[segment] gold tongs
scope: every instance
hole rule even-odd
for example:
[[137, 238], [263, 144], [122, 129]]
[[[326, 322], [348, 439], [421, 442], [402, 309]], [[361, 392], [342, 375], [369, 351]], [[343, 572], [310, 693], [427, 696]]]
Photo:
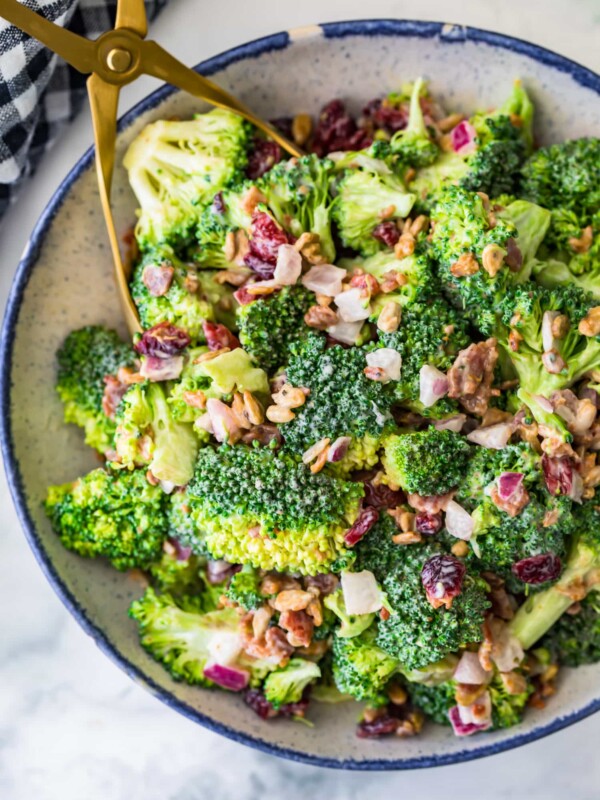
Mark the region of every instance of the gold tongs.
[[42, 43], [81, 73], [90, 74], [87, 83], [94, 130], [96, 165], [101, 200], [112, 251], [117, 285], [127, 325], [132, 333], [141, 330], [137, 311], [129, 293], [128, 278], [122, 259], [110, 204], [110, 192], [115, 160], [116, 126], [119, 94], [121, 87], [130, 83], [142, 74], [151, 75], [218, 107], [230, 110], [242, 116], [275, 141], [292, 156], [302, 156], [302, 151], [268, 123], [258, 117], [236, 98], [183, 64], [154, 41], [146, 41], [147, 19], [143, 0], [118, 0], [115, 29], [104, 33], [93, 42], [51, 22], [15, 0], [0, 0], [0, 16]]

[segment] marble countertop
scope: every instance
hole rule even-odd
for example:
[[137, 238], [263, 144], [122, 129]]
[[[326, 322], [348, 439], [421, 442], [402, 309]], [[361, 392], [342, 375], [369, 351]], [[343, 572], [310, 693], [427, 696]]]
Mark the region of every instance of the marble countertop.
[[[133, 683], [101, 654], [63, 607], [38, 568], [21, 533], [3, 474], [0, 478], [0, 607], [4, 609], [0, 631], [0, 797], [4, 800], [253, 800], [266, 797], [307, 798], [409, 797], [413, 800], [437, 798], [536, 800], [596, 800], [600, 795], [599, 714], [540, 742], [482, 761], [414, 773], [344, 774], [278, 760], [227, 741], [174, 713]], [[368, 0], [303, 0], [302, 4], [281, 0], [172, 0], [152, 32], [160, 42], [190, 65], [242, 41], [279, 30], [318, 21], [367, 17], [445, 19], [501, 31], [543, 44], [600, 72], [600, 0], [463, 0], [453, 7], [440, 0]], [[5, 303], [13, 272], [30, 230], [59, 181], [92, 140], [90, 121], [85, 114], [65, 134], [0, 226], [0, 302]], [[155, 86], [151, 79], [143, 79], [123, 92], [122, 109], [128, 108]]]

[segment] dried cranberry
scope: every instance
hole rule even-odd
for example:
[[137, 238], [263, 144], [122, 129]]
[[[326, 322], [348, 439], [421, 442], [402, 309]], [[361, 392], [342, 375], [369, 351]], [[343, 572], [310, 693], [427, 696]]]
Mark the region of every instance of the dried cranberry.
[[278, 713], [260, 690], [256, 689], [248, 689], [244, 694], [244, 701], [260, 718], [264, 720], [276, 717]]
[[373, 231], [372, 236], [389, 247], [394, 247], [400, 237], [400, 233], [396, 224], [392, 221], [386, 221], [377, 225]]
[[271, 119], [270, 123], [281, 132], [285, 136], [289, 139], [292, 139], [292, 133], [293, 117], [280, 117], [279, 118]]
[[244, 257], [244, 264], [248, 267], [262, 280], [268, 280], [274, 277], [275, 265], [266, 262], [252, 253], [253, 252], [248, 252]]
[[257, 300], [259, 297], [248, 292], [246, 287], [242, 286], [233, 293], [233, 296], [238, 303], [238, 304], [242, 306], [247, 305]]
[[183, 330], [167, 322], [162, 322], [145, 331], [134, 345], [134, 348], [139, 355], [158, 357], [172, 356], [181, 353], [190, 343], [190, 336]]
[[368, 146], [372, 141], [368, 134], [365, 130], [357, 128], [355, 120], [350, 116], [341, 100], [335, 99], [326, 105], [321, 112], [315, 130], [312, 145], [313, 152], [322, 157], [331, 152], [342, 150], [358, 150]]
[[466, 571], [465, 565], [451, 554], [438, 554], [428, 559], [423, 566], [421, 573], [421, 579], [430, 603], [435, 609], [444, 604], [449, 609], [455, 596], [460, 594]]
[[381, 129], [391, 134], [406, 128], [408, 120], [408, 110], [406, 106], [395, 106], [377, 99], [372, 101], [363, 109], [363, 115], [372, 122], [373, 126], [377, 129]]
[[182, 545], [177, 539], [173, 538], [169, 538], [168, 540], [175, 550], [176, 560], [179, 561], [187, 561], [190, 557], [192, 553], [192, 548]]
[[534, 585], [544, 583], [558, 578], [562, 569], [561, 559], [553, 553], [548, 553], [525, 558], [512, 565], [511, 572], [520, 580], [525, 583]]
[[222, 559], [215, 560], [209, 559], [207, 563], [207, 580], [212, 585], [218, 585], [224, 582], [241, 570], [241, 566], [232, 564]]
[[252, 180], [258, 179], [273, 167], [277, 162], [281, 160], [282, 154], [280, 146], [275, 142], [265, 139], [255, 139], [254, 148], [248, 159], [248, 163], [246, 171], [247, 176]]
[[403, 491], [394, 491], [384, 484], [375, 485], [369, 481], [364, 482], [365, 499], [365, 503], [369, 506], [377, 508], [395, 508], [404, 502], [405, 498]]
[[[282, 244], [289, 243], [289, 239], [285, 231], [279, 227], [273, 218], [265, 212], [256, 210], [253, 214], [251, 224], [251, 237], [249, 243], [250, 253], [262, 261], [275, 266], [277, 262], [277, 256], [279, 248]], [[245, 258], [245, 263], [254, 268]]]
[[509, 238], [506, 243], [507, 254], [505, 258], [505, 261], [510, 270], [516, 272], [520, 269], [523, 263], [523, 256], [521, 250], [517, 245], [515, 239]]
[[377, 738], [386, 735], [392, 734], [397, 731], [399, 724], [399, 720], [386, 713], [369, 722], [365, 720], [361, 721], [357, 726], [356, 731], [356, 735], [360, 738]]
[[377, 509], [368, 506], [361, 510], [357, 519], [353, 525], [346, 532], [344, 538], [344, 543], [350, 547], [354, 545], [363, 538], [370, 529], [374, 526], [378, 519], [379, 513]]
[[434, 514], [425, 511], [421, 511], [416, 514], [415, 521], [415, 530], [422, 535], [428, 536], [437, 534], [442, 529], [442, 518], [440, 513]]
[[227, 209], [222, 192], [219, 192], [214, 196], [212, 204], [213, 210], [217, 213], [221, 215], [225, 214]]
[[202, 326], [203, 330], [209, 350], [213, 351], [221, 349], [226, 347], [232, 350], [240, 347], [240, 342], [234, 335], [225, 325], [207, 321], [203, 321]]
[[569, 495], [573, 487], [573, 479], [574, 465], [572, 461], [569, 457], [559, 457], [553, 458], [545, 454], [542, 457], [542, 468], [547, 489], [553, 495]]

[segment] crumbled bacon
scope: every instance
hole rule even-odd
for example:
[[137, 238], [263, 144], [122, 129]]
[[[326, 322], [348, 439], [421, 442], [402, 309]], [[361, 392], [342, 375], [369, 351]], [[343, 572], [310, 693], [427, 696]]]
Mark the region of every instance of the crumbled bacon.
[[497, 486], [493, 486], [491, 490], [490, 497], [495, 506], [512, 517], [517, 517], [529, 502], [530, 498], [529, 494], [523, 484], [521, 483], [517, 489], [507, 498], [502, 498], [498, 490]]
[[105, 386], [102, 399], [102, 412], [110, 419], [114, 419], [116, 411], [124, 395], [129, 387], [128, 384], [120, 380], [117, 376], [107, 375], [104, 379]]
[[167, 265], [147, 265], [144, 269], [142, 275], [142, 281], [152, 296], [157, 297], [164, 296], [169, 290], [171, 286], [174, 274], [174, 267]]
[[449, 502], [454, 498], [455, 489], [443, 495], [422, 496], [416, 493], [409, 494], [407, 499], [410, 506], [417, 511], [432, 514], [437, 514], [441, 511], [445, 511]]
[[498, 356], [497, 344], [495, 339], [491, 338], [484, 342], [472, 344], [464, 350], [460, 351], [453, 365], [447, 373], [449, 384], [448, 397], [458, 399], [462, 406], [470, 413], [481, 416], [486, 412], [492, 392], [493, 373]]
[[284, 630], [288, 631], [287, 640], [292, 647], [306, 647], [311, 643], [314, 625], [312, 618], [304, 611], [293, 611], [289, 610], [281, 613], [279, 621], [279, 626]]

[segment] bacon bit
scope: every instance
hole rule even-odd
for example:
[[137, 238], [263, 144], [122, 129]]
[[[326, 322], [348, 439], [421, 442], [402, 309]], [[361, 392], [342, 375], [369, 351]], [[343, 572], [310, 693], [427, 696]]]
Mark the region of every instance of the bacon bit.
[[114, 420], [117, 408], [130, 385], [120, 380], [118, 376], [108, 375], [103, 378], [105, 384], [101, 404], [102, 410], [105, 416], [109, 419]]
[[376, 295], [380, 292], [380, 287], [379, 283], [375, 277], [368, 273], [358, 274], [353, 275], [349, 283], [350, 286], [354, 288], [359, 288], [361, 291], [361, 295], [365, 297], [372, 297]]
[[408, 502], [411, 507], [418, 511], [423, 511], [428, 513], [435, 514], [446, 510], [448, 504], [453, 498], [456, 492], [455, 490], [453, 490], [443, 495], [434, 495], [425, 497], [415, 493], [408, 495]]
[[150, 294], [154, 297], [164, 296], [169, 290], [173, 281], [174, 271], [174, 267], [167, 265], [147, 265], [144, 269], [142, 275], [142, 281]]
[[407, 281], [407, 277], [402, 273], [395, 270], [390, 270], [383, 274], [383, 280], [380, 285], [380, 292], [387, 294], [396, 291], [396, 289], [406, 285]]
[[382, 607], [379, 612], [379, 616], [382, 621], [385, 621], [390, 618], [391, 615], [389, 611], [384, 607]]
[[314, 626], [312, 618], [304, 611], [285, 610], [280, 614], [279, 625], [282, 629], [288, 631], [287, 636], [287, 641], [294, 647], [306, 647], [310, 645], [312, 638]]
[[206, 406], [206, 400], [207, 402], [206, 394], [200, 390], [194, 391], [185, 391], [183, 394], [183, 399], [185, 404], [192, 407], [200, 409], [204, 409]]
[[530, 501], [530, 497], [525, 487], [521, 484], [519, 488], [510, 497], [505, 499], [501, 498], [496, 486], [493, 486], [490, 493], [490, 497], [495, 506], [506, 513], [511, 517], [517, 517]]
[[456, 277], [467, 277], [476, 274], [479, 270], [479, 264], [474, 254], [470, 252], [463, 253], [451, 266], [450, 269], [451, 274]]
[[447, 374], [449, 385], [448, 397], [458, 399], [462, 406], [470, 413], [482, 416], [487, 409], [491, 394], [491, 390], [498, 353], [496, 339], [491, 338], [486, 341], [473, 344], [460, 352]]
[[373, 366], [369, 366], [363, 369], [364, 375], [370, 380], [378, 382], [385, 382], [388, 377], [386, 370], [381, 367]]
[[210, 351], [222, 350], [226, 348], [230, 351], [241, 347], [239, 340], [225, 325], [208, 321], [203, 321], [202, 326], [203, 332], [207, 342]]
[[590, 225], [582, 229], [580, 238], [573, 237], [568, 240], [568, 244], [574, 252], [579, 254], [588, 252], [593, 242], [593, 227]]
[[482, 625], [483, 640], [478, 649], [478, 656], [481, 667], [486, 671], [492, 671], [494, 667], [491, 656], [492, 653], [493, 641], [491, 628], [489, 623], [489, 619], [486, 619]]

